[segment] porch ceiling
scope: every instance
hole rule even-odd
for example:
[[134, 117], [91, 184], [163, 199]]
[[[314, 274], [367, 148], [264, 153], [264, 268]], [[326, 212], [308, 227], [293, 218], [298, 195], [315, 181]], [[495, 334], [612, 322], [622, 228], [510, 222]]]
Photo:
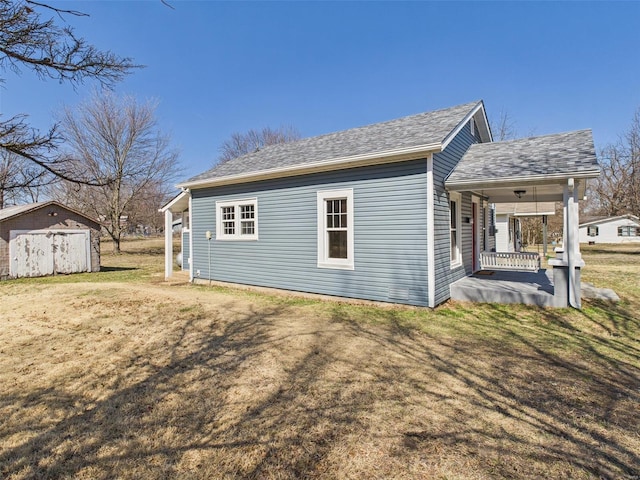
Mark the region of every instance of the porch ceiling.
[[182, 191], [165, 205], [158, 210], [163, 213], [167, 211], [174, 213], [179, 213], [189, 208], [189, 193], [186, 191]]
[[[538, 204], [545, 202], [562, 202], [564, 189], [567, 183], [566, 180], [558, 183], [513, 183], [500, 187], [479, 185], [474, 188], [467, 186], [457, 191], [470, 191], [485, 198], [492, 203], [518, 203], [522, 202]], [[581, 198], [585, 195], [586, 187], [586, 180], [576, 181], [578, 186], [579, 196]], [[516, 195], [515, 191], [524, 192], [519, 199]], [[450, 189], [455, 191], [458, 189]]]
[[[590, 129], [573, 132], [501, 142], [477, 144], [470, 147], [445, 182], [447, 189], [451, 191], [473, 191], [482, 194], [492, 202], [538, 202], [559, 201], [563, 200], [563, 191], [570, 177], [577, 183], [580, 197], [584, 195], [587, 179], [598, 177], [600, 170], [596, 158], [592, 135]], [[519, 199], [514, 192], [519, 190], [524, 192]]]
[[495, 208], [495, 212], [497, 215], [504, 214], [517, 217], [524, 216], [532, 216], [555, 215], [555, 202], [528, 202], [522, 201], [520, 202], [496, 203]]

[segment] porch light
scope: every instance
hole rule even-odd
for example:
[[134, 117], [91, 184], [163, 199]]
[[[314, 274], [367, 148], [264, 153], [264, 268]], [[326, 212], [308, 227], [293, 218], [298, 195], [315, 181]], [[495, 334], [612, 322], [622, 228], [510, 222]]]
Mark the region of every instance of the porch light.
[[514, 194], [520, 199], [522, 198], [522, 196], [526, 194], [526, 190], [514, 190]]

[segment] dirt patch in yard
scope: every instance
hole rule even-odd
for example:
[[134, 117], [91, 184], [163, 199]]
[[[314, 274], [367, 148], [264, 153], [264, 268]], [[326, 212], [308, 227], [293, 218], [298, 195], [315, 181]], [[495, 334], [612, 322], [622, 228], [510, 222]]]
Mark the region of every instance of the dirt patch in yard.
[[[620, 340], [625, 355], [615, 360], [603, 354], [588, 357], [572, 346], [562, 355], [518, 335], [510, 324], [495, 323], [509, 341], [453, 333], [436, 335], [404, 326], [400, 319], [407, 309], [376, 309], [177, 284], [120, 282], [28, 284], [0, 283], [0, 477], [11, 479], [44, 478], [279, 478], [440, 478], [457, 479], [522, 478], [636, 478], [640, 475], [639, 394], [640, 349]], [[516, 320], [545, 334], [540, 324]], [[551, 315], [546, 328], [555, 324]]]

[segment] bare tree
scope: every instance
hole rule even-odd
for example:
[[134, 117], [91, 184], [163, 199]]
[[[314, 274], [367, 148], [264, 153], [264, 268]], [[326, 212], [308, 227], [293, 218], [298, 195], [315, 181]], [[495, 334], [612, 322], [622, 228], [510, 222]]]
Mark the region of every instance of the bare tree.
[[[65, 10], [31, 0], [0, 0], [0, 71], [10, 71], [19, 74], [28, 69], [41, 79], [52, 79], [75, 86], [82, 83], [87, 79], [98, 81], [103, 86], [111, 86], [136, 67], [130, 58], [121, 58], [108, 51], [100, 51], [81, 38], [75, 36], [72, 28], [59, 26], [54, 22], [55, 17], [64, 20], [64, 16], [85, 16], [81, 12]], [[78, 170], [64, 157], [56, 154], [61, 138], [56, 124], [44, 134], [28, 126], [26, 115], [22, 114], [0, 121], [0, 150], [10, 152], [63, 179], [87, 183], [97, 183], [85, 170]]]
[[612, 216], [630, 213], [640, 217], [640, 107], [635, 114], [630, 127], [620, 138], [616, 144], [609, 145], [600, 151], [599, 160], [602, 172], [593, 189], [595, 193], [594, 198], [595, 206], [594, 210], [603, 215]]
[[50, 184], [52, 179], [48, 172], [40, 168], [36, 165], [17, 155], [5, 150], [0, 149], [0, 209], [10, 204], [17, 204], [27, 201], [37, 201], [42, 189]]
[[220, 146], [220, 155], [215, 163], [219, 165], [230, 160], [255, 151], [266, 146], [291, 142], [301, 138], [299, 132], [290, 126], [273, 129], [269, 127], [265, 127], [260, 130], [251, 129], [245, 133], [234, 133]]
[[[65, 201], [89, 215], [99, 219], [113, 242], [114, 252], [119, 254], [121, 237], [127, 228], [122, 219], [127, 216], [133, 219], [140, 205], [148, 201], [151, 192], [157, 195], [168, 192], [170, 183], [177, 173], [177, 153], [170, 149], [169, 138], [158, 131], [154, 114], [156, 105], [150, 102], [139, 105], [133, 97], [118, 98], [109, 92], [100, 94], [96, 93], [92, 98], [75, 109], [65, 109], [61, 123], [69, 148], [68, 157], [75, 168], [85, 170], [101, 184], [97, 186], [66, 183], [62, 193]], [[161, 198], [154, 208], [159, 208], [163, 202]]]
[[[159, 207], [163, 205], [168, 199], [172, 193], [168, 191], [166, 182], [162, 183], [156, 182], [152, 182], [139, 192], [135, 202], [132, 203], [128, 211], [128, 218], [129, 222], [138, 233], [151, 234], [158, 234], [164, 227], [164, 215], [159, 212]], [[140, 232], [138, 227], [142, 227], [142, 232]]]
[[498, 120], [490, 125], [494, 141], [500, 141], [511, 140], [517, 138], [516, 124], [507, 111], [501, 110]]

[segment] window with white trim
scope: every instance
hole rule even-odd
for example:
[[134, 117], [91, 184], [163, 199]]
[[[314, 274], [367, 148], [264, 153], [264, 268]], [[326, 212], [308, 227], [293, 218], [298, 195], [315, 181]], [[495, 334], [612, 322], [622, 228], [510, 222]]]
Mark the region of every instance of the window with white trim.
[[451, 255], [450, 253], [451, 266], [454, 267], [461, 265], [461, 254], [460, 250], [461, 240], [461, 214], [460, 210], [461, 204], [461, 198], [460, 194], [452, 192], [450, 195], [450, 247]]
[[257, 198], [243, 200], [221, 201], [216, 201], [216, 240], [258, 240], [258, 219]]
[[340, 190], [322, 191], [317, 192], [318, 250], [318, 261], [317, 266], [321, 268], [354, 269], [354, 228], [353, 189], [344, 189]]
[[587, 235], [590, 236], [598, 236], [599, 234], [599, 227], [597, 226], [588, 226], [587, 229]]

